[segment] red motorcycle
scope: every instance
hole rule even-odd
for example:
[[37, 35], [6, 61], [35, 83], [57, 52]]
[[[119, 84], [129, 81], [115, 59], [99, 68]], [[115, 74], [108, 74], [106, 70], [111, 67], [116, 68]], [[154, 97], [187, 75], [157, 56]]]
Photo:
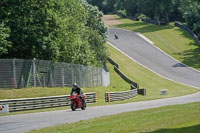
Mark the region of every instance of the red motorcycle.
[[86, 104], [85, 99], [86, 95], [84, 93], [82, 96], [82, 100], [80, 97], [77, 93], [74, 93], [70, 95], [71, 104], [71, 108], [73, 112], [74, 111], [78, 108], [82, 108], [80, 109], [85, 110], [86, 108]]

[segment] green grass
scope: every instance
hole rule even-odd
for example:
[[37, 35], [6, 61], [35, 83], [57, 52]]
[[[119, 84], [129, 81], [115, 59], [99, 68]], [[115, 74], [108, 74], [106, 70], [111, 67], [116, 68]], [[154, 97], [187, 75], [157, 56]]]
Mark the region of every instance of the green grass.
[[171, 23], [167, 26], [159, 26], [143, 22], [139, 22], [133, 21], [129, 19], [122, 19], [115, 15], [114, 17], [120, 21], [124, 23], [123, 24], [117, 25], [114, 27], [126, 29], [141, 33], [155, 43], [154, 45], [155, 45], [176, 59], [191, 67], [196, 68], [194, 69], [200, 70], [200, 47], [195, 42], [189, 34], [189, 33], [177, 27], [175, 27], [173, 23]]
[[[199, 90], [177, 83], [171, 81], [163, 78], [148, 70], [134, 62], [109, 45], [108, 46], [111, 54], [111, 58], [119, 64], [120, 68], [121, 71], [125, 74], [131, 79], [136, 82], [139, 83], [141, 89], [142, 88], [146, 88], [147, 92], [147, 96], [143, 96], [132, 99], [133, 101], [137, 100], [149, 100], [161, 98], [171, 97], [185, 95], [199, 91]], [[161, 96], [159, 90], [162, 89], [168, 89], [169, 93], [169, 95], [165, 96]]]
[[84, 121], [82, 121], [70, 124], [66, 124], [58, 126], [46, 128], [38, 130], [31, 131], [30, 133], [86, 133], [139, 133], [143, 132], [152, 133], [199, 133], [200, 129], [200, 102], [196, 103], [195, 103], [180, 105], [168, 106], [164, 107], [139, 111], [124, 113], [116, 115], [103, 117]]
[[[120, 104], [130, 102], [132, 102], [150, 100], [164, 98], [181, 96], [197, 92], [200, 90], [177, 83], [170, 81], [159, 76], [144, 68], [131, 60], [109, 45], [107, 45], [108, 48], [111, 54], [111, 58], [119, 64], [120, 68], [121, 71], [125, 74], [131, 79], [136, 82], [140, 84], [140, 88], [146, 88], [147, 92], [147, 96], [138, 96], [134, 98], [128, 100], [116, 102], [109, 103], [105, 103], [105, 92], [112, 92], [129, 90], [130, 89], [130, 85], [125, 82], [125, 81], [121, 79], [121, 77], [114, 72], [113, 67], [112, 65], [108, 63], [109, 71], [110, 69], [111, 82], [109, 87], [83, 88], [83, 92], [96, 92], [97, 94], [97, 103], [89, 105], [90, 106], [108, 105], [113, 104]], [[27, 97], [38, 97], [47, 96], [60, 95], [69, 94], [71, 90], [71, 88], [26, 88], [22, 89], [2, 90], [0, 90], [0, 99], [26, 98]], [[10, 115], [16, 114], [27, 113], [47, 111], [63, 109], [66, 109], [66, 107], [64, 108], [59, 108], [47, 109], [28, 111], [18, 112], [14, 113], [10, 113]], [[168, 95], [160, 95], [160, 89], [168, 89]]]

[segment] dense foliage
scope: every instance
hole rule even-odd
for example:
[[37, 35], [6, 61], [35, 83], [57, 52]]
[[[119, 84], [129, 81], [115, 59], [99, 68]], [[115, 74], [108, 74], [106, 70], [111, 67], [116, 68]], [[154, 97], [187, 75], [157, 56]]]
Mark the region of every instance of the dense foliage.
[[[31, 59], [33, 58], [49, 60], [60, 61], [90, 65], [99, 65], [106, 60], [107, 52], [104, 43], [106, 39], [106, 32], [107, 30], [100, 18], [102, 14], [96, 7], [89, 5], [86, 1], [80, 0], [1, 0], [0, 3], [0, 58], [20, 58]], [[103, 51], [100, 54], [99, 51]]]
[[0, 26], [0, 56], [3, 54], [7, 54], [9, 46], [10, 47], [11, 46], [9, 41], [7, 39], [9, 36], [10, 31], [9, 28], [5, 27], [4, 23], [1, 23]]
[[88, 2], [99, 7], [99, 9], [103, 11], [104, 13], [115, 12], [122, 14], [124, 16], [141, 17], [147, 17], [154, 20], [162, 20], [167, 22], [174, 21], [178, 20], [179, 21], [185, 22], [198, 36], [200, 39], [200, 0], [88, 0]]

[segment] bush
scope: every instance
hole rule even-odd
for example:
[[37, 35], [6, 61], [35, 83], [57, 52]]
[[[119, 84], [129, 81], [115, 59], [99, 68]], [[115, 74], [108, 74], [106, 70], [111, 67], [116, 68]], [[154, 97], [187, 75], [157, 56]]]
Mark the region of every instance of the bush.
[[149, 19], [146, 15], [141, 13], [138, 13], [133, 17], [140, 20], [141, 19]]
[[7, 39], [10, 35], [10, 29], [7, 27], [5, 27], [4, 23], [1, 23], [0, 26], [0, 57], [2, 54], [6, 54], [8, 52], [8, 48], [12, 45], [11, 44]]
[[125, 10], [118, 10], [117, 13], [120, 17], [125, 18], [127, 17], [127, 11]]

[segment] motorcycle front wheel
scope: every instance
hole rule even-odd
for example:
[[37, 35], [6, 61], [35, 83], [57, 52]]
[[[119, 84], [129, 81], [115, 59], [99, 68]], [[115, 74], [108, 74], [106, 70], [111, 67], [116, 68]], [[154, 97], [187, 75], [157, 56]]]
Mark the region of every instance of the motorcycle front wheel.
[[83, 106], [80, 108], [83, 110], [87, 109], [86, 108], [86, 103], [84, 99], [83, 101]]
[[72, 112], [73, 111], [76, 111], [76, 108], [72, 102], [71, 107]]

